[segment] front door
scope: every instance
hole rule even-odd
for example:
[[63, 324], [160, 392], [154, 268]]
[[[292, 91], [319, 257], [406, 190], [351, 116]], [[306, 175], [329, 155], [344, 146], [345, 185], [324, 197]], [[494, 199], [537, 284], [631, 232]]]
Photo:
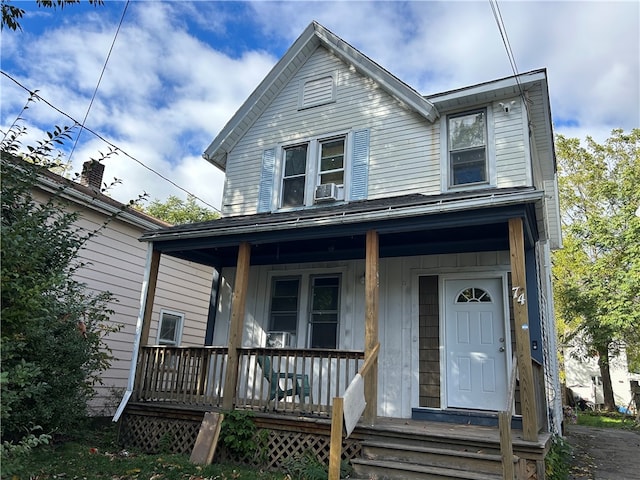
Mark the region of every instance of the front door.
[[505, 408], [506, 395], [508, 342], [505, 333], [505, 321], [502, 282], [501, 278], [481, 278], [483, 279], [445, 280], [444, 335], [446, 374], [446, 407], [497, 411]]

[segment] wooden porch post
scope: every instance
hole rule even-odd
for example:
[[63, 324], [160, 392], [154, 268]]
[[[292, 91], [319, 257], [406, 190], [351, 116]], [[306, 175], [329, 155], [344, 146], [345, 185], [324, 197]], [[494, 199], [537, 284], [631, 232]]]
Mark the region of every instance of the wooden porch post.
[[153, 308], [153, 302], [155, 295], [159, 266], [161, 255], [159, 251], [154, 249], [152, 252], [147, 282], [147, 287], [144, 296], [141, 300], [143, 303], [143, 317], [140, 341], [140, 346], [145, 346], [149, 344], [149, 336], [151, 320]]
[[[377, 231], [371, 230], [366, 233], [365, 285], [365, 358], [368, 358], [378, 343], [379, 289], [379, 239]], [[364, 390], [366, 406], [363, 416], [364, 421], [371, 425], [375, 423], [377, 412], [377, 402], [378, 362], [377, 357], [364, 379]]]
[[250, 258], [250, 244], [246, 242], [242, 242], [239, 246], [236, 271], [232, 301], [232, 307], [228, 346], [228, 355], [224, 387], [224, 394], [222, 404], [223, 410], [230, 410], [233, 408], [238, 378], [238, 369], [239, 359], [237, 349], [241, 346], [245, 311], [246, 296], [249, 278]]
[[536, 395], [534, 383], [530, 341], [528, 310], [526, 294], [526, 270], [523, 227], [523, 222], [521, 218], [510, 218], [509, 223], [509, 234], [512, 280], [512, 288], [511, 292], [515, 323], [515, 332], [517, 363], [520, 375], [520, 392], [524, 440], [537, 441], [538, 437], [538, 428], [536, 402]]

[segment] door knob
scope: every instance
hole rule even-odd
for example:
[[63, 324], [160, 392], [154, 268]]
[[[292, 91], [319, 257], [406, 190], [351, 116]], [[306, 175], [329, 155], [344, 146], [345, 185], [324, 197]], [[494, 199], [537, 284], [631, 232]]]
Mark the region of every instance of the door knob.
[[505, 348], [504, 347], [500, 347], [499, 350], [500, 352], [504, 352], [505, 350]]

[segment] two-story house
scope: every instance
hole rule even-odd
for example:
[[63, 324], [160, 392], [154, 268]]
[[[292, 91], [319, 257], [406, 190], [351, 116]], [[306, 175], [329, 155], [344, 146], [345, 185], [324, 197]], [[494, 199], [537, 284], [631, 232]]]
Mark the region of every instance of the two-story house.
[[[151, 348], [142, 333], [135, 391], [125, 411], [125, 439], [136, 442], [135, 430], [167, 430], [169, 424], [145, 419], [153, 409], [191, 408], [196, 422], [204, 410], [243, 408], [259, 412], [259, 427], [273, 430], [270, 466], [295, 453], [297, 445], [312, 446], [321, 458], [327, 458], [329, 414], [360, 371], [366, 408], [353, 433], [343, 445], [343, 457], [351, 459], [361, 476], [373, 475], [362, 462], [373, 462], [370, 441], [415, 436], [417, 443], [427, 445], [423, 434], [458, 435], [447, 450], [500, 452], [497, 424], [500, 412], [508, 412], [513, 424], [513, 449], [520, 465], [519, 478], [543, 478], [542, 462], [551, 432], [559, 432], [562, 423], [551, 293], [550, 252], [561, 243], [553, 139], [546, 70], [538, 70], [438, 94], [424, 96], [316, 22], [310, 24], [207, 148], [203, 157], [226, 172], [222, 219], [211, 222], [160, 229], [142, 235], [153, 255], [145, 285], [154, 284], [155, 264], [165, 255], [213, 266], [215, 308], [210, 313], [202, 349]], [[393, 478], [409, 478], [407, 472], [378, 471]], [[444, 462], [452, 468], [465, 462], [451, 458]], [[152, 449], [152, 439], [138, 442]], [[149, 303], [154, 292], [145, 290]]]

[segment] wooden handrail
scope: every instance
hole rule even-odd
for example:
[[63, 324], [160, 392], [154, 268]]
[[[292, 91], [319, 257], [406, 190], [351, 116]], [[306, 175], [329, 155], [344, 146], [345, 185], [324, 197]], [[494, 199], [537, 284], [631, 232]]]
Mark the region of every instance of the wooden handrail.
[[499, 426], [500, 448], [502, 461], [503, 479], [514, 480], [514, 462], [512, 438], [511, 424], [512, 418], [512, 411], [515, 394], [517, 366], [517, 357], [514, 355], [512, 362], [512, 367], [509, 379], [509, 387], [505, 409], [499, 412], [498, 417]]
[[[329, 463], [328, 480], [340, 480], [340, 470], [342, 451], [342, 436], [344, 421], [344, 397], [335, 397], [333, 401], [331, 426], [330, 449]], [[364, 378], [366, 374], [375, 363], [380, 349], [379, 341], [366, 358], [358, 373], [359, 376]], [[350, 382], [351, 386], [357, 376]]]

